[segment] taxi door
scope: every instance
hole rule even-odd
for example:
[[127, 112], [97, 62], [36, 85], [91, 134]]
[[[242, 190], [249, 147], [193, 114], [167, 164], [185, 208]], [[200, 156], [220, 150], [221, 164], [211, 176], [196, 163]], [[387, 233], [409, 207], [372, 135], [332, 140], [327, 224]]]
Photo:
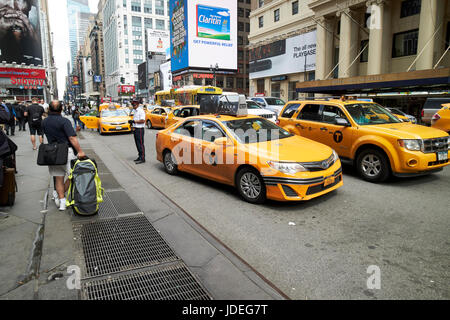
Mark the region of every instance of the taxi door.
[[87, 114], [89, 115], [80, 116], [80, 121], [89, 129], [98, 129], [99, 127], [99, 120], [100, 118], [95, 115], [91, 115]]
[[319, 141], [321, 134], [321, 130], [323, 130], [323, 126], [321, 126], [321, 116], [320, 112], [321, 108], [321, 104], [306, 103], [296, 113], [293, 118], [295, 125], [295, 134], [302, 136], [315, 141]]
[[178, 165], [181, 170], [193, 173], [197, 173], [202, 163], [199, 155], [195, 155], [196, 150], [195, 146], [201, 143], [201, 126], [202, 124], [200, 120], [194, 120], [190, 121], [187, 121], [172, 132], [170, 139], [172, 146], [172, 152]]
[[152, 126], [159, 128], [164, 128], [165, 123], [164, 122], [165, 118], [165, 114], [164, 116], [161, 114], [165, 113], [165, 110], [161, 108], [154, 108], [156, 109], [151, 112], [151, 118]]

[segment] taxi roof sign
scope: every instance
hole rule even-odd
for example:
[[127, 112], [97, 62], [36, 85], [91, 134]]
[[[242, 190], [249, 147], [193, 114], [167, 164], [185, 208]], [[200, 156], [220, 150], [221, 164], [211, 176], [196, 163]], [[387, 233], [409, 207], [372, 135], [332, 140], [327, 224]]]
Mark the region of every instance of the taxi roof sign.
[[208, 99], [202, 99], [200, 106], [200, 114], [210, 114], [227, 115], [239, 117], [244, 117], [248, 115], [248, 111], [247, 106], [246, 99], [245, 95], [241, 95], [237, 94], [228, 94], [219, 96], [215, 94]]

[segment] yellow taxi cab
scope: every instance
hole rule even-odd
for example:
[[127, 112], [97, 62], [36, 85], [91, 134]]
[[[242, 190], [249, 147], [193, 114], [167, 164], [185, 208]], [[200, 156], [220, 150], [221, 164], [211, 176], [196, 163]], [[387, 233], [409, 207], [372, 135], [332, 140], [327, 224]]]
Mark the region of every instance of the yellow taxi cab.
[[165, 120], [167, 115], [171, 112], [171, 108], [165, 107], [160, 107], [158, 106], [151, 110], [146, 110], [146, 125], [148, 129], [157, 128], [165, 128]]
[[194, 105], [190, 105], [188, 106], [183, 106], [175, 108], [165, 117], [165, 128], [167, 128], [181, 120], [182, 120], [189, 117], [199, 115], [200, 113], [200, 106]]
[[445, 131], [449, 133], [450, 135], [450, 104], [443, 104], [441, 109], [432, 117], [431, 123], [431, 127]]
[[441, 171], [444, 167], [449, 165], [449, 156], [450, 136], [444, 131], [419, 125], [403, 122], [377, 103], [365, 101], [352, 100], [346, 101], [334, 99], [319, 99], [308, 101], [291, 101], [286, 104], [281, 113], [278, 124], [290, 133], [302, 136], [327, 145], [336, 150], [342, 161], [347, 161], [355, 165], [361, 177], [368, 181], [375, 182], [385, 181], [391, 174], [401, 177], [420, 175]]
[[104, 103], [99, 106], [99, 112], [103, 111], [103, 110], [115, 108], [118, 109], [122, 107], [118, 104], [112, 103]]
[[102, 135], [106, 133], [121, 132], [131, 132], [131, 127], [129, 123], [130, 117], [125, 110], [119, 108], [113, 108], [111, 107], [107, 109], [103, 108], [103, 110], [98, 114], [90, 114], [80, 117], [80, 120], [85, 124], [86, 128], [91, 129], [96, 129]]
[[214, 181], [236, 187], [243, 199], [251, 203], [262, 203], [267, 199], [282, 201], [293, 201], [308, 200], [326, 194], [343, 186], [341, 162], [336, 152], [327, 146], [302, 137], [293, 135], [266, 119], [253, 115], [239, 117], [228, 115], [213, 115], [209, 114], [191, 117], [159, 132], [156, 139], [157, 160], [163, 163], [167, 173], [173, 175], [183, 171]]

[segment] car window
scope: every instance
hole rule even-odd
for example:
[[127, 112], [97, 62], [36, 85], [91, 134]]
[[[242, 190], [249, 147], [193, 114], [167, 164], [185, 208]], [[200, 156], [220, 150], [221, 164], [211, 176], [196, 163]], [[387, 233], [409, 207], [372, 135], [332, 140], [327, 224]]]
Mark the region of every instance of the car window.
[[120, 109], [118, 110], [106, 110], [102, 111], [101, 116], [102, 117], [109, 117], [124, 116], [128, 116], [128, 115], [124, 110], [120, 110]]
[[161, 109], [158, 108], [153, 111], [152, 110], [152, 114], [161, 114]]
[[190, 137], [200, 136], [201, 132], [201, 125], [202, 125], [201, 121], [197, 120], [193, 121], [188, 121], [173, 131], [175, 133]]
[[264, 100], [260, 98], [252, 98], [252, 100], [259, 102], [264, 103]]
[[297, 118], [297, 119], [301, 120], [316, 121], [321, 121], [320, 110], [320, 105], [311, 104], [309, 105], [305, 105], [300, 112]]
[[254, 101], [247, 101], [247, 108], [250, 109], [263, 109]]
[[285, 102], [283, 100], [275, 98], [266, 98], [266, 100], [267, 104], [272, 105], [284, 106], [285, 104]]
[[291, 104], [287, 106], [281, 116], [281, 117], [286, 118], [291, 118], [293, 116], [300, 106], [300, 104]]
[[182, 110], [180, 109], [178, 109], [174, 111], [173, 114], [175, 117], [178, 117], [180, 113]]
[[216, 140], [214, 139], [225, 137], [225, 136], [220, 128], [216, 125], [210, 122], [203, 122], [202, 127], [202, 134], [203, 140], [210, 142], [214, 142]]
[[391, 123], [401, 123], [401, 120], [400, 120], [389, 112], [388, 110], [377, 104], [366, 104], [362, 103], [360, 104], [346, 105], [345, 107], [351, 116], [358, 125], [371, 125]]
[[335, 124], [337, 118], [342, 118], [346, 119], [345, 115], [339, 107], [334, 106], [324, 105], [322, 113], [322, 122], [331, 124]]
[[261, 118], [247, 118], [245, 119], [235, 120], [223, 122], [230, 132], [236, 139], [242, 143], [246, 144], [278, 140], [290, 137], [293, 135], [271, 122], [265, 119]]

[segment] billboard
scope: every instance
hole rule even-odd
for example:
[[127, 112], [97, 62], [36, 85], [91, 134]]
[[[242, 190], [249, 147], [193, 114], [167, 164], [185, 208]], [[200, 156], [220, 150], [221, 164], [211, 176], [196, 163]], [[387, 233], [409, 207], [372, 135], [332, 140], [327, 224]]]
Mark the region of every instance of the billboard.
[[170, 0], [171, 48], [171, 52], [172, 72], [189, 68], [199, 68], [208, 69], [212, 66], [218, 65], [219, 70], [226, 70], [233, 71], [237, 70], [237, 53], [238, 49], [237, 40], [237, 0]]
[[250, 79], [262, 78], [295, 73], [314, 71], [316, 68], [316, 31], [312, 31], [301, 35], [278, 41], [250, 50], [250, 62], [249, 67]]
[[161, 81], [161, 86], [162, 90], [168, 90], [172, 89], [172, 80], [171, 67], [171, 63], [169, 62], [165, 63], [160, 65]]
[[153, 52], [161, 53], [165, 54], [168, 47], [169, 49], [170, 46], [170, 33], [167, 31], [148, 29], [147, 30], [147, 41], [148, 51]]
[[143, 90], [147, 88], [147, 63], [145, 62], [138, 65], [138, 88], [139, 90]]
[[130, 95], [135, 93], [135, 86], [131, 85], [120, 85], [119, 88], [119, 94]]
[[22, 1], [13, 0], [9, 1], [0, 1], [0, 61], [5, 61], [8, 63], [16, 62], [18, 64], [24, 63], [28, 65], [43, 65], [43, 56], [42, 51], [39, 12], [39, 0], [32, 0]]

